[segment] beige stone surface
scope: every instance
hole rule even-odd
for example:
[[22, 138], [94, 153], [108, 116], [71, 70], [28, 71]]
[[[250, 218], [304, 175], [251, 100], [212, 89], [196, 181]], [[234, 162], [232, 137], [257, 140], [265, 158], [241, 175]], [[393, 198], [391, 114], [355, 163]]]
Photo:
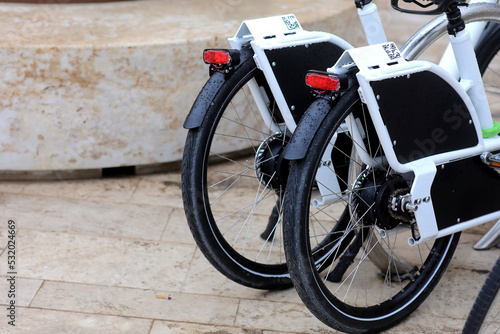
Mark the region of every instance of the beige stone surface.
[[[21, 227], [16, 240], [19, 248], [18, 271], [27, 277], [32, 278], [100, 285], [180, 291], [188, 269], [194, 250], [194, 246], [177, 244], [169, 244], [149, 241], [138, 238], [131, 239], [112, 238], [95, 234], [91, 235], [75, 232], [70, 233], [54, 232], [25, 229]], [[5, 265], [0, 270], [1, 274], [6, 275], [7, 269]], [[0, 258], [6, 261], [5, 253]], [[22, 225], [22, 221], [18, 221], [18, 225]], [[68, 262], [68, 254], [71, 260]]]
[[[86, 313], [108, 315], [117, 315], [149, 319], [170, 320], [185, 322], [205, 323], [215, 325], [232, 325], [239, 305], [239, 300], [234, 298], [223, 298], [185, 293], [181, 294], [169, 291], [123, 288], [108, 286], [82, 285], [78, 284], [57, 282], [46, 282], [40, 290], [31, 305], [33, 307], [45, 307], [49, 309], [71, 311], [79, 313]], [[157, 298], [162, 295], [168, 298]]]
[[[20, 278], [16, 280], [16, 288], [18, 292], [16, 296], [16, 305], [23, 307], [28, 307], [36, 294], [40, 288], [44, 280], [28, 279]], [[2, 276], [2, 278], [0, 281], [0, 291], [5, 292], [0, 295], [0, 304], [5, 305], [9, 303], [8, 293], [7, 293], [10, 289], [10, 282], [6, 280], [11, 278], [11, 275]]]
[[[137, 238], [153, 240], [159, 240], [173, 209], [164, 207], [121, 203], [106, 203], [86, 200], [64, 199], [56, 197], [21, 196], [13, 194], [6, 194], [0, 197], [0, 202], [7, 214], [21, 222], [19, 229], [29, 229], [68, 232], [76, 232], [84, 234], [97, 235], [119, 236], [127, 238]], [[34, 213], [39, 215], [37, 219], [30, 219]], [[25, 199], [21, 207], [19, 198]]]
[[474, 234], [467, 230], [467, 233], [463, 233], [460, 240], [460, 244], [462, 247], [458, 248], [454, 255], [453, 260], [450, 265], [455, 268], [469, 269], [470, 270], [481, 272], [489, 271], [493, 266], [497, 258], [500, 257], [500, 249], [495, 248], [485, 251], [470, 251], [473, 249], [473, 245], [481, 238], [483, 234]]
[[[293, 334], [334, 333], [310, 314], [293, 289], [272, 292], [249, 289], [226, 279], [211, 266], [195, 246], [178, 203], [181, 202], [180, 189], [154, 194], [159, 197], [157, 202], [139, 205], [132, 195], [142, 182], [148, 183], [147, 189], [161, 189], [181, 178], [179, 172], [163, 174], [83, 181], [23, 182], [1, 182], [0, 187], [0, 201], [8, 210], [2, 212], [13, 216], [19, 228], [17, 237], [19, 254], [17, 285], [18, 326], [15, 332], [0, 320], [0, 331], [8, 333], [33, 333], [33, 328], [37, 328], [36, 333], [135, 333], [139, 334], [180, 333], [288, 333]], [[463, 236], [449, 269], [433, 293], [409, 318], [387, 333], [455, 333], [460, 332], [473, 301], [492, 264], [500, 254], [499, 248], [482, 252], [472, 251], [472, 245], [481, 235], [467, 231]], [[6, 295], [6, 251], [0, 255], [0, 309], [8, 302]], [[6, 228], [0, 226], [0, 245], [4, 243]], [[89, 200], [95, 192], [101, 192], [98, 202]], [[150, 213], [146, 220], [141, 218], [144, 211]], [[70, 191], [72, 187], [78, 189], [77, 194]], [[119, 197], [120, 190], [128, 194]], [[56, 206], [57, 201], [65, 205]]]
[[183, 207], [182, 199], [177, 196], [181, 189], [180, 179], [174, 180], [166, 180], [163, 182], [158, 182], [156, 178], [148, 177], [142, 177], [137, 187], [132, 196], [131, 203], [155, 205], [165, 205], [168, 197], [170, 206], [182, 209]]
[[159, 321], [155, 321], [151, 330], [150, 334], [161, 334], [165, 333], [178, 334], [189, 334], [193, 333], [202, 334], [212, 334], [216, 333], [221, 334], [238, 334], [245, 333], [252, 334], [252, 331], [248, 330], [243, 331], [242, 328], [238, 327], [203, 325], [186, 323], [176, 322]]
[[[216, 271], [204, 257], [198, 248], [194, 256], [189, 270], [183, 285], [182, 292], [190, 292], [194, 293], [221, 296], [240, 298], [256, 299], [264, 301], [283, 302], [287, 302], [299, 304], [302, 302], [293, 289], [277, 290], [279, 291], [256, 290], [243, 287], [226, 278]], [[209, 281], [211, 284], [200, 284], [205, 281]]]
[[39, 334], [60, 333], [89, 334], [101, 333], [112, 334], [123, 334], [148, 333], [153, 320], [145, 319], [140, 319], [132, 317], [114, 316], [104, 316], [100, 315], [49, 310], [45, 309], [27, 308], [19, 308], [18, 313], [18, 318], [16, 327], [9, 326], [4, 322], [0, 322], [0, 330], [2, 333], [23, 334], [41, 333]]
[[227, 38], [233, 36], [243, 20], [295, 12], [305, 28], [335, 31], [342, 36], [353, 39], [354, 31], [346, 25], [357, 18], [349, 1], [341, 1], [332, 6], [330, 1], [295, 0], [291, 1], [195, 1], [187, 10], [185, 0], [142, 0], [136, 1], [90, 4], [0, 4], [0, 28], [3, 32], [0, 44], [0, 158], [3, 171], [28, 171], [74, 170], [154, 164], [180, 160], [185, 137], [182, 124], [196, 96], [206, 80], [208, 71], [201, 58], [202, 50], [209, 47], [228, 47]]
[[[19, 190], [26, 194], [50, 196], [57, 198], [64, 197], [64, 198], [93, 201], [112, 203], [129, 203], [130, 200], [140, 181], [138, 179], [133, 182], [124, 182], [119, 179], [91, 179], [89, 180], [79, 180], [62, 182], [58, 188], [49, 187], [46, 185], [52, 183], [41, 181], [28, 183], [18, 182], [14, 184], [19, 186]], [[0, 187], [5, 187], [6, 185]]]
[[287, 327], [299, 333], [320, 333], [331, 329], [316, 319], [310, 317], [310, 313], [304, 305], [292, 303], [284, 303], [265, 301], [242, 300], [240, 304], [239, 311], [236, 320], [236, 324], [242, 327], [248, 327], [250, 326], [270, 330]]
[[167, 219], [167, 223], [165, 228], [161, 236], [161, 241], [168, 243], [178, 243], [196, 245], [191, 235], [183, 209], [173, 208], [169, 214]]

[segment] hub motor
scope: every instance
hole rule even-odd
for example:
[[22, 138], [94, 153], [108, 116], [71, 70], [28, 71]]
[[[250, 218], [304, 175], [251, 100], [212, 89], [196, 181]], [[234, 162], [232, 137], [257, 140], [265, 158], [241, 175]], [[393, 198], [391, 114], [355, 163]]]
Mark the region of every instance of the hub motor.
[[410, 223], [413, 219], [413, 214], [409, 211], [403, 211], [396, 208], [395, 203], [399, 201], [404, 194], [408, 194], [410, 190], [406, 181], [400, 174], [392, 174], [388, 175], [383, 171], [372, 171], [368, 170], [361, 174], [355, 186], [352, 201], [357, 214], [359, 218], [363, 217], [363, 223], [366, 225], [376, 224], [380, 228], [389, 230], [395, 228], [402, 222]]
[[289, 168], [288, 161], [284, 159], [282, 154], [289, 139], [282, 133], [276, 133], [263, 141], [257, 150], [255, 157], [255, 168], [257, 177], [264, 186], [277, 191], [286, 184]]

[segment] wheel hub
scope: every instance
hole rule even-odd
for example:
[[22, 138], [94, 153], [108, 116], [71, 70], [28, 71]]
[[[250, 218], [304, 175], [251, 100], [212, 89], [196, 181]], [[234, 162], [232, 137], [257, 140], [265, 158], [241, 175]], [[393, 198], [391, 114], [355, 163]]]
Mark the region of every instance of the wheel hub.
[[257, 177], [264, 186], [274, 190], [278, 190], [283, 187], [286, 183], [288, 176], [289, 165], [287, 160], [283, 159], [283, 152], [287, 142], [286, 136], [282, 133], [278, 133], [269, 137], [263, 141], [257, 150], [255, 157], [255, 168]]
[[355, 187], [354, 197], [356, 212], [359, 218], [363, 218], [364, 225], [371, 225], [375, 224], [381, 228], [389, 230], [394, 228], [402, 222], [408, 222], [412, 220], [411, 213], [407, 212], [404, 213], [397, 210], [393, 210], [395, 200], [401, 197], [401, 194], [408, 193], [410, 190], [406, 181], [400, 174], [391, 174], [387, 176], [385, 172], [379, 171], [365, 171], [360, 177]]

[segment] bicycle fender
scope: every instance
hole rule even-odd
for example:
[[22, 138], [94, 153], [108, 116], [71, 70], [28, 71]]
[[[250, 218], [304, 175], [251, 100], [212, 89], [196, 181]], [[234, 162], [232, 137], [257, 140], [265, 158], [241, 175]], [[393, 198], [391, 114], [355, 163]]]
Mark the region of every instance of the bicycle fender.
[[191, 129], [195, 129], [201, 126], [208, 110], [213, 100], [220, 89], [230, 75], [235, 71], [247, 60], [253, 56], [253, 51], [249, 48], [244, 47], [240, 51], [240, 63], [235, 67], [233, 71], [228, 74], [221, 71], [217, 71], [213, 73], [200, 92], [195, 101], [183, 124], [183, 128], [188, 130]]
[[320, 98], [312, 103], [303, 116], [293, 134], [292, 138], [289, 143], [285, 148], [284, 154], [284, 158], [288, 160], [298, 160], [304, 158], [309, 148], [311, 142], [317, 130], [330, 110], [332, 109], [333, 103], [332, 99]]
[[194, 129], [200, 127], [208, 109], [212, 101], [219, 90], [226, 80], [224, 73], [216, 72], [211, 76], [202, 89], [196, 99], [190, 111], [185, 120], [183, 125], [184, 129]]
[[328, 114], [330, 112], [344, 112], [349, 111], [353, 104], [359, 100], [358, 89], [359, 85], [356, 83], [351, 87], [340, 97], [335, 100], [325, 97], [316, 99], [307, 110], [297, 126], [289, 143], [285, 148], [284, 153], [284, 158], [288, 160], [299, 160], [304, 158], [317, 131]]

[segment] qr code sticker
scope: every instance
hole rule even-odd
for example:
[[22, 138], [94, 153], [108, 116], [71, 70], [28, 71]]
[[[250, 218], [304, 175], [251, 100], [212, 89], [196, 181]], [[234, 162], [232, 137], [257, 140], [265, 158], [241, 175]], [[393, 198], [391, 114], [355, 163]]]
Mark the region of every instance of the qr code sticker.
[[397, 47], [394, 43], [391, 43], [387, 44], [381, 45], [391, 60], [393, 60], [401, 57], [401, 56]]
[[297, 19], [294, 15], [290, 15], [288, 16], [283, 16], [282, 18], [289, 31], [293, 30], [301, 28], [300, 27], [300, 25]]

